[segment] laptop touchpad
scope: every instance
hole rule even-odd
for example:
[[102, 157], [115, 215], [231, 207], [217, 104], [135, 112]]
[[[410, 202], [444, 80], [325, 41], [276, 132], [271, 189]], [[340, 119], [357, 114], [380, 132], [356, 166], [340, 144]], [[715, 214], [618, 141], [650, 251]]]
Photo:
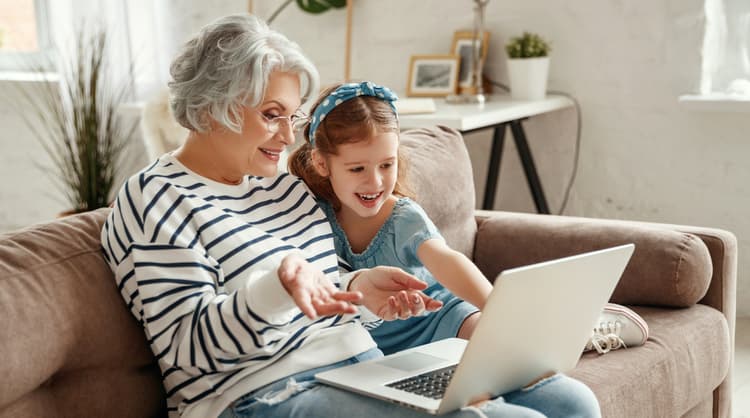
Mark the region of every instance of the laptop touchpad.
[[433, 365], [446, 361], [444, 359], [423, 353], [413, 352], [400, 356], [385, 358], [377, 362], [378, 364], [404, 371], [412, 371], [424, 368]]

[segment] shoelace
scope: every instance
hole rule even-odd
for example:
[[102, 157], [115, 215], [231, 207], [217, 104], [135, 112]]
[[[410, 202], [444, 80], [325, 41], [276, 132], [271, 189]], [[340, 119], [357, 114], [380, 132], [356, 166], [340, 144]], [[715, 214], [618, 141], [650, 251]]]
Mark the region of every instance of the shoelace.
[[618, 321], [614, 322], [600, 323], [598, 327], [595, 327], [592, 333], [592, 336], [587, 344], [584, 351], [588, 351], [594, 349], [600, 354], [604, 354], [612, 350], [627, 347], [619, 335], [621, 330], [622, 324]]

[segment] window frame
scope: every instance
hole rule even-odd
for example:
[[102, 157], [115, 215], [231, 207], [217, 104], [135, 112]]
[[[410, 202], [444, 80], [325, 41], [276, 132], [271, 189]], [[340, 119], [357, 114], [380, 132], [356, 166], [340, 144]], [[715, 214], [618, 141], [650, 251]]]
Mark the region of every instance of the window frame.
[[49, 6], [49, 0], [34, 0], [34, 5], [36, 24], [38, 50], [33, 52], [14, 52], [0, 51], [0, 72], [25, 72], [41, 70], [48, 71], [54, 71], [54, 66], [51, 59], [54, 48], [53, 47]]

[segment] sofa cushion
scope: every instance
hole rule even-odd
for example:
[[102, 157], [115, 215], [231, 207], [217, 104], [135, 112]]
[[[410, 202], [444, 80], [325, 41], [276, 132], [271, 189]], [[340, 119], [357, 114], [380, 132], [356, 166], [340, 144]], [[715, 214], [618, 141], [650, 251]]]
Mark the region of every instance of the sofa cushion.
[[706, 245], [696, 235], [636, 222], [502, 212], [491, 212], [490, 216], [480, 218], [474, 257], [475, 263], [489, 278], [494, 279], [501, 270], [632, 242], [635, 246], [635, 251], [611, 298], [612, 302], [628, 305], [651, 305], [669, 307], [689, 307], [701, 300], [706, 294], [712, 275], [712, 261]]
[[633, 307], [649, 324], [650, 338], [644, 345], [630, 349], [621, 349], [602, 355], [592, 352], [583, 355], [576, 368], [567, 374], [587, 384], [595, 393], [602, 407], [602, 417], [679, 417], [702, 405], [701, 401], [723, 381], [729, 370], [732, 353], [728, 326], [725, 318], [720, 311], [704, 305], [698, 304], [686, 309], [668, 309], [641, 307]]
[[0, 401], [0, 417], [93, 416], [137, 416], [142, 417], [153, 416], [163, 408], [164, 396], [158, 372], [140, 326], [126, 308], [116, 286], [110, 269], [103, 259], [99, 239], [101, 226], [109, 209], [101, 209], [0, 236], [0, 324], [4, 337], [0, 339]]
[[415, 193], [416, 200], [423, 208], [441, 232], [449, 246], [471, 258], [473, 250], [476, 225], [474, 217], [475, 201], [473, 174], [470, 159], [461, 134], [454, 129], [439, 126], [432, 129], [423, 128], [404, 131], [400, 135], [401, 145], [407, 159], [408, 181]]

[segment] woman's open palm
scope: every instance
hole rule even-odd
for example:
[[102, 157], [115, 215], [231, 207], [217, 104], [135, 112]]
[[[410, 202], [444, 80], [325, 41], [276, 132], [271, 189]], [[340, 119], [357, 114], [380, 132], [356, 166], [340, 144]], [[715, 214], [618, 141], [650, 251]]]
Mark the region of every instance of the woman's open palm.
[[278, 275], [284, 287], [304, 314], [312, 319], [322, 316], [357, 313], [357, 308], [352, 304], [360, 302], [362, 295], [358, 292], [342, 291], [335, 287], [329, 278], [299, 255], [291, 254], [284, 258], [278, 270]]

